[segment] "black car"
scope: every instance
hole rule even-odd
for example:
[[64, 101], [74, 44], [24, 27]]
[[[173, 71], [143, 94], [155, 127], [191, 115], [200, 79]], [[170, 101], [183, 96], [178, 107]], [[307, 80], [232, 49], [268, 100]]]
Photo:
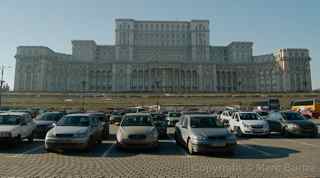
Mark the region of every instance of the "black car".
[[38, 116], [34, 119], [34, 123], [35, 121], [37, 128], [36, 126], [35, 133], [34, 133], [36, 138], [45, 138], [47, 132], [52, 128], [53, 128], [53, 124], [59, 121], [64, 115], [64, 113], [62, 112], [46, 112]]
[[97, 117], [101, 122], [103, 126], [103, 135], [104, 133], [103, 137], [105, 138], [108, 138], [109, 136], [109, 132], [110, 120], [105, 113], [101, 112], [90, 112], [89, 114], [92, 116]]
[[151, 118], [152, 116], [153, 123], [157, 129], [159, 133], [160, 138], [161, 137], [163, 137], [167, 136], [167, 129], [168, 125], [167, 127], [166, 115], [161, 113], [151, 113]]
[[313, 137], [317, 137], [318, 135], [318, 129], [316, 124], [302, 116], [300, 113], [291, 111], [284, 111], [280, 112], [273, 112], [269, 114], [266, 118], [267, 122], [269, 123], [270, 131], [273, 132], [278, 132], [282, 134], [284, 136], [300, 136]]

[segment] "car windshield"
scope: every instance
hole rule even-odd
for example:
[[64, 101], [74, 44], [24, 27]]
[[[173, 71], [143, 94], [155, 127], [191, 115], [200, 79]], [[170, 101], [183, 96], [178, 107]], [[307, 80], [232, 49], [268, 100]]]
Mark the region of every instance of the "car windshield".
[[20, 124], [20, 118], [18, 116], [10, 115], [1, 115], [0, 118], [0, 125], [16, 125]]
[[261, 116], [268, 116], [269, 113], [267, 112], [256, 112]]
[[36, 119], [36, 120], [47, 121], [56, 121], [60, 116], [60, 114], [56, 113], [46, 113], [39, 115]]
[[180, 117], [181, 115], [181, 113], [169, 113], [169, 117]]
[[259, 120], [260, 119], [258, 115], [259, 114], [253, 113], [240, 113], [240, 116], [241, 120]]
[[138, 115], [134, 116], [125, 116], [125, 117], [122, 122], [121, 125], [124, 126], [152, 126], [152, 121], [151, 117], [143, 115]]
[[221, 128], [224, 126], [217, 121], [216, 117], [191, 117], [190, 124], [191, 124], [191, 128]]
[[56, 124], [59, 126], [75, 126], [86, 127], [90, 125], [90, 118], [86, 116], [66, 116], [68, 117], [64, 117]]
[[282, 115], [284, 119], [289, 121], [294, 120], [305, 120], [305, 119], [301, 114], [293, 112], [286, 112], [282, 113]]

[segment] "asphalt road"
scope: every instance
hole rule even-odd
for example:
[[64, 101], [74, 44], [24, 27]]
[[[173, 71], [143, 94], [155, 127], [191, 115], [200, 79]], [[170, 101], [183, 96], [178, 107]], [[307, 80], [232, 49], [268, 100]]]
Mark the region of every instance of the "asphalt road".
[[[156, 150], [140, 150], [130, 151], [118, 150], [115, 146], [114, 138], [105, 141], [88, 152], [75, 151], [60, 153], [47, 153], [44, 148], [43, 144], [43, 140], [37, 140], [32, 143], [25, 142], [17, 147], [6, 147], [3, 143], [0, 149], [0, 177], [320, 177], [320, 137], [316, 138], [283, 138], [278, 135], [274, 135], [269, 138], [242, 138], [238, 140], [238, 145], [235, 156], [223, 156], [218, 154], [204, 155], [188, 155], [185, 149], [175, 144], [175, 141], [170, 137], [164, 139], [160, 141], [160, 148]], [[111, 132], [115, 134], [116, 127], [111, 125]], [[171, 137], [173, 132], [171, 127], [168, 132]]]

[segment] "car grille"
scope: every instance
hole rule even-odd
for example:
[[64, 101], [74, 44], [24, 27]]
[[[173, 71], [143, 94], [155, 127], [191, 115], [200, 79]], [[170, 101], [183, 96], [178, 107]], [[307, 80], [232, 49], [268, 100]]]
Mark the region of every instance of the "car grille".
[[209, 136], [208, 139], [211, 140], [224, 140], [225, 138], [225, 136]]
[[11, 137], [11, 133], [9, 132], [0, 132], [0, 137]]
[[146, 136], [141, 134], [142, 135], [138, 135], [137, 134], [133, 135], [129, 135], [128, 138], [131, 139], [141, 140], [146, 138]]
[[64, 137], [62, 138], [72, 137], [75, 135], [73, 134], [56, 134], [56, 137]]
[[263, 128], [263, 125], [251, 125], [251, 127], [255, 129], [259, 129]]

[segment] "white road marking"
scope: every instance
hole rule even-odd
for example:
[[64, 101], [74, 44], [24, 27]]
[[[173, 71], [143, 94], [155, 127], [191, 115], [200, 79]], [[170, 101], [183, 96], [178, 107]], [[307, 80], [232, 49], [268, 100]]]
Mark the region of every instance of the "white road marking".
[[37, 151], [43, 148], [43, 145], [40, 145], [36, 147], [28, 150], [24, 152], [18, 154], [7, 156], [8, 157], [20, 157], [27, 154]]
[[250, 146], [246, 144], [239, 144], [239, 146], [242, 146], [247, 148], [251, 150], [253, 150], [259, 153], [264, 155], [265, 156], [269, 157], [273, 157], [274, 155], [270, 153], [263, 151], [257, 148], [255, 148], [252, 146]]
[[109, 155], [111, 151], [116, 144], [113, 143], [103, 154], [101, 157], [105, 157]]
[[286, 139], [285, 141], [293, 143], [302, 145], [309, 146], [317, 148], [319, 148], [319, 146], [312, 144], [308, 143], [298, 140], [298, 141]]

